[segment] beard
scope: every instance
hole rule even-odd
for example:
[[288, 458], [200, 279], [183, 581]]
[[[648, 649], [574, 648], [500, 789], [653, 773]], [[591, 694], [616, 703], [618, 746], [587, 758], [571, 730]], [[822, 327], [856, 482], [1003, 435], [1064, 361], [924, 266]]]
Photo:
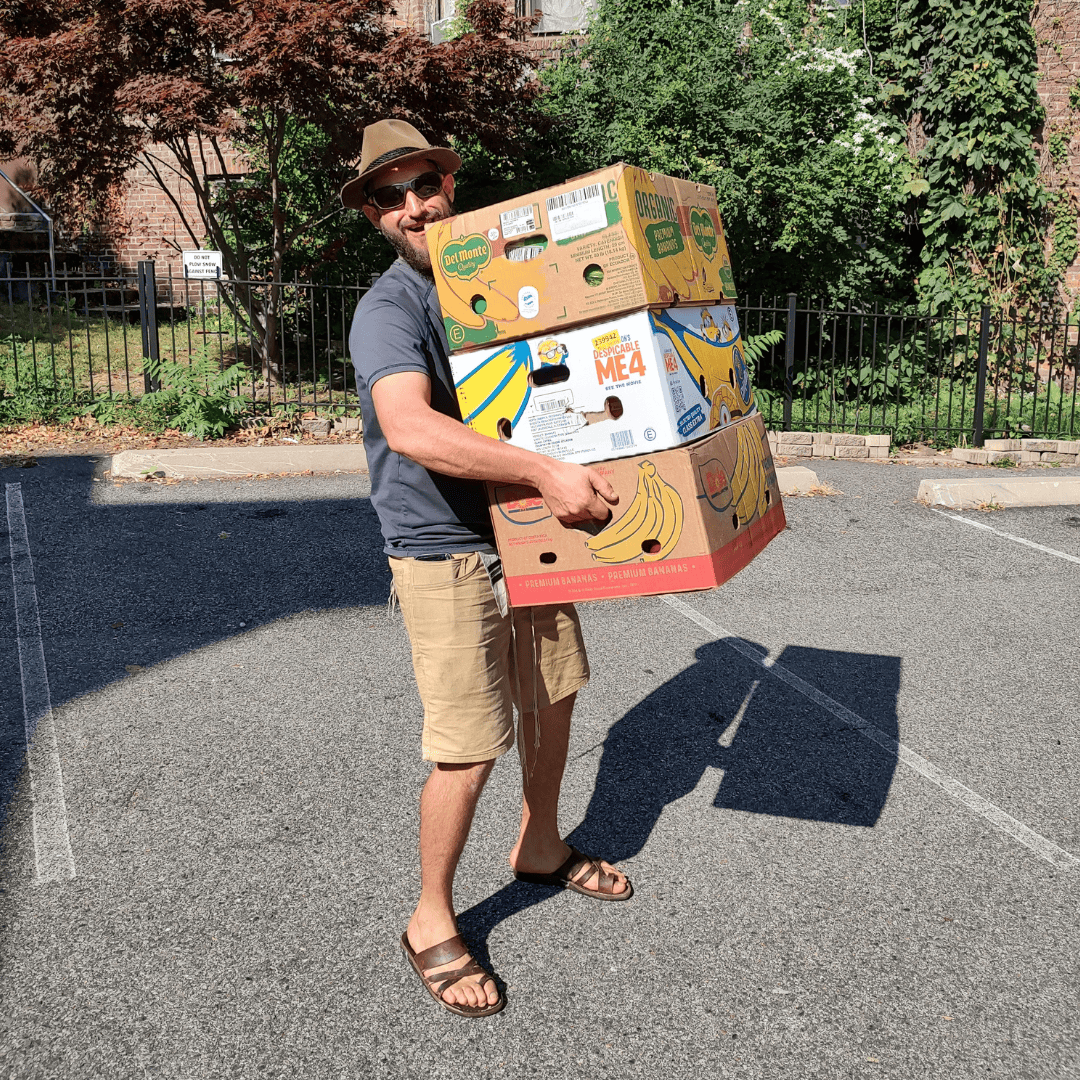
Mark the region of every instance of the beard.
[[[380, 231], [402, 259], [413, 269], [427, 278], [434, 278], [431, 263], [430, 254], [426, 246], [419, 250], [412, 246], [401, 232], [388, 230], [380, 227]], [[418, 224], [437, 221], [454, 214], [454, 206], [451, 202], [447, 214], [437, 210], [428, 211], [424, 216], [413, 221], [412, 224]]]

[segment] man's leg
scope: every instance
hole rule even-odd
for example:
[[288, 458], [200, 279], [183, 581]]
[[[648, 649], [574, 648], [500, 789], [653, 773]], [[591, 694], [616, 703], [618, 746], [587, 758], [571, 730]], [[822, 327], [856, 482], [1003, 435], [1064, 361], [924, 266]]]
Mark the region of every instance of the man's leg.
[[[523, 766], [523, 809], [519, 840], [509, 856], [514, 870], [527, 873], [549, 873], [555, 871], [569, 856], [570, 850], [560, 836], [558, 825], [558, 802], [568, 749], [570, 722], [576, 694], [571, 694], [536, 713], [527, 711], [521, 719], [524, 755], [528, 764]], [[626, 876], [604, 861], [603, 868], [618, 875], [612, 890], [618, 894], [626, 890]], [[595, 889], [599, 874], [594, 872], [582, 882], [584, 888]], [[540, 728], [540, 746], [534, 749], [537, 716]]]
[[[494, 762], [486, 761], [472, 764], [437, 764], [432, 770], [421, 796], [420, 850], [421, 862], [421, 897], [407, 928], [408, 940], [414, 951], [419, 952], [453, 937], [458, 933], [453, 898], [453, 882], [458, 863], [468, 837], [477, 803]], [[443, 999], [453, 1004], [479, 1006], [496, 1003], [499, 996], [494, 982], [481, 976], [470, 976], [444, 990]], [[468, 958], [462, 957], [450, 963], [425, 970], [425, 976], [463, 966]]]

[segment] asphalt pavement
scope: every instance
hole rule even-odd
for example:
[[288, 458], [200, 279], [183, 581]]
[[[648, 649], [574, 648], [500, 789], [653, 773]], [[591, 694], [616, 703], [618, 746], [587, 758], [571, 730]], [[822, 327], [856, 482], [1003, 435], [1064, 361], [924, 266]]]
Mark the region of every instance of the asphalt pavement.
[[[103, 478], [108, 460], [40, 458], [38, 468], [0, 471], [0, 483], [18, 484], [28, 545], [0, 544], [0, 798], [5, 846], [0, 864], [0, 1076], [13, 1078], [422, 1077], [935, 1077], [1080, 1077], [1077, 938], [1080, 889], [1080, 735], [1077, 730], [1080, 507], [938, 513], [914, 501], [931, 468], [818, 460], [814, 470], [839, 495], [785, 499], [789, 529], [732, 582], [709, 593], [585, 604], [580, 608], [594, 674], [577, 707], [560, 819], [576, 845], [623, 864], [636, 884], [632, 901], [616, 905], [513, 882], [505, 859], [515, 835], [521, 780], [512, 754], [495, 768], [458, 875], [461, 930], [507, 986], [507, 1010], [476, 1022], [445, 1014], [423, 991], [397, 946], [417, 891], [416, 843], [420, 713], [401, 616], [386, 613], [389, 579], [365, 475], [118, 485]], [[29, 601], [35, 601], [52, 712], [35, 727], [34, 791], [27, 776], [22, 691], [39, 700]]]

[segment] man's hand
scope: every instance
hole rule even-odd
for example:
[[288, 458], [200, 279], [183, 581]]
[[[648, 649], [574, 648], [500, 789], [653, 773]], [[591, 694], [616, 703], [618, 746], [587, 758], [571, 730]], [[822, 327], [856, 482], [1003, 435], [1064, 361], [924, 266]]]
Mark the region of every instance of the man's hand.
[[540, 492], [548, 506], [561, 523], [568, 525], [591, 520], [606, 521], [611, 517], [610, 506], [618, 505], [619, 497], [606, 479], [597, 470], [584, 466], [551, 460], [551, 464], [539, 486]]

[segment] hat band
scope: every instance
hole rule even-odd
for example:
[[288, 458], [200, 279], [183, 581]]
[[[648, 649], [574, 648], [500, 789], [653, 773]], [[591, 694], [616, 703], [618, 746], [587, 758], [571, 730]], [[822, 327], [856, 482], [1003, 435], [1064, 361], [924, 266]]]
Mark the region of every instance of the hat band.
[[399, 147], [386, 152], [375, 159], [370, 163], [364, 173], [368, 173], [386, 163], [400, 157], [421, 152], [431, 147]]

